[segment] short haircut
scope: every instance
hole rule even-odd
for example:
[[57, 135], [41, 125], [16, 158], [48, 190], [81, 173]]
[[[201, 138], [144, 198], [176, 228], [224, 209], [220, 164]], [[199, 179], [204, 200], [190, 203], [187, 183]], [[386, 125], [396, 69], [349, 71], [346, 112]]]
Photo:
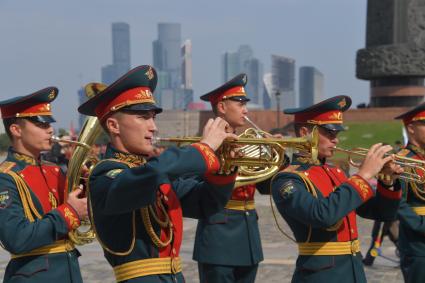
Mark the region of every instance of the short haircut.
[[300, 137], [301, 136], [300, 133], [301, 128], [304, 127], [309, 128], [307, 129], [312, 130], [315, 125], [314, 124], [306, 123], [294, 123], [294, 130], [296, 137]]
[[103, 119], [100, 123], [103, 129], [108, 135], [110, 134], [106, 124], [107, 119], [111, 117], [119, 115], [124, 113], [125, 114], [133, 114], [141, 112], [148, 112], [153, 110], [139, 110], [137, 111], [127, 110], [124, 108], [108, 114], [105, 119]]
[[22, 122], [23, 118], [13, 117], [11, 118], [7, 118], [3, 119], [3, 123], [5, 131], [11, 142], [13, 139], [12, 135], [10, 131], [10, 127], [13, 123], [14, 124], [22, 125]]
[[212, 104], [212, 110], [215, 116], [217, 116], [218, 112], [218, 110], [217, 105], [219, 104]]
[[106, 133], [109, 135], [110, 133], [107, 127], [106, 122], [108, 118], [115, 116], [115, 114], [122, 112], [119, 109], [118, 111], [111, 113], [108, 114], [104, 119], [100, 121], [101, 126], [105, 132]]

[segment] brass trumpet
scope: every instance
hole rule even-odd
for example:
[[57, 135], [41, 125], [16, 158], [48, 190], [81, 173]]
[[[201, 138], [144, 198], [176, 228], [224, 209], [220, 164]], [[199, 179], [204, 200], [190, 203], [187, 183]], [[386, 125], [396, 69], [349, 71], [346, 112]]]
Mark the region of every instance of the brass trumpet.
[[51, 138], [51, 141], [55, 143], [67, 143], [73, 145], [84, 147], [88, 149], [90, 149], [90, 146], [85, 143], [80, 142], [76, 141], [62, 139], [58, 137], [53, 135]]
[[[400, 166], [404, 169], [404, 173], [401, 174], [399, 178], [404, 180], [413, 182], [417, 184], [425, 184], [425, 161], [406, 157], [395, 154], [391, 154], [394, 156], [394, 163]], [[364, 157], [366, 156], [369, 149], [365, 148], [354, 148], [349, 150], [335, 147], [334, 150], [335, 151], [347, 154], [349, 163], [351, 165], [354, 167], [359, 168], [361, 164], [353, 160], [353, 156], [357, 156]], [[385, 156], [392, 155], [390, 154], [386, 154]]]
[[[261, 182], [269, 178], [277, 173], [285, 160], [284, 155], [286, 149], [291, 148], [295, 149], [316, 161], [318, 152], [317, 146], [318, 142], [318, 131], [315, 129], [310, 136], [298, 138], [257, 138], [258, 130], [249, 127], [245, 132], [238, 136], [238, 140], [225, 140], [217, 152], [220, 161], [221, 167], [224, 172], [228, 172], [233, 166], [238, 166], [239, 168], [235, 186], [239, 186]], [[182, 146], [201, 141], [201, 137], [173, 137], [169, 138], [156, 138], [155, 140], [160, 143], [164, 142]], [[241, 148], [242, 157], [234, 157], [231, 153], [235, 148]]]

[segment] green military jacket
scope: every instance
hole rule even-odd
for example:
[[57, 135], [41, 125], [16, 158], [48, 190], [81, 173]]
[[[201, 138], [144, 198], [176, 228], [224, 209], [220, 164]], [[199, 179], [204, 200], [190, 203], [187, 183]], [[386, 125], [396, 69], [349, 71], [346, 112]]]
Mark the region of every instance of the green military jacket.
[[[64, 203], [65, 177], [58, 166], [35, 159], [17, 152], [10, 148], [6, 159], [0, 166], [0, 239], [2, 246], [13, 256], [5, 269], [4, 282], [29, 282], [33, 283], [58, 282], [68, 283], [73, 282], [82, 282], [78, 261], [79, 252], [70, 245], [67, 236], [69, 231], [79, 226], [78, 216], [72, 207]], [[54, 244], [56, 248], [65, 247], [63, 252], [46, 253], [39, 250]]]
[[[233, 209], [227, 205], [225, 209], [207, 218], [200, 219], [197, 226], [196, 235], [194, 246], [193, 259], [201, 263], [218, 265], [237, 266], [252, 266], [257, 264], [263, 260], [263, 254], [260, 233], [258, 223], [258, 215], [255, 208], [251, 207], [241, 210]], [[256, 190], [261, 194], [270, 194], [270, 184], [271, 178], [259, 183], [234, 188], [232, 193], [231, 200], [250, 202], [254, 203], [254, 196]]]
[[[167, 274], [135, 275], [131, 278], [131, 274], [117, 273], [124, 266], [135, 264], [141, 260], [159, 259], [168, 258], [174, 259], [178, 257], [182, 240], [183, 225], [182, 217], [199, 218], [209, 217], [222, 209], [230, 197], [236, 176], [236, 172], [227, 176], [216, 175], [219, 163], [213, 151], [207, 146], [200, 144], [194, 144], [184, 148], [170, 148], [163, 152], [160, 156], [147, 160], [142, 156], [123, 153], [109, 146], [105, 155], [106, 159], [97, 164], [89, 178], [89, 198], [91, 206], [91, 216], [97, 233], [98, 239], [102, 246], [107, 260], [116, 272], [116, 280], [120, 282], [185, 282], [181, 271]], [[182, 179], [183, 175], [200, 177], [202, 181], [191, 178]], [[172, 225], [161, 226], [160, 222], [166, 222], [167, 218]], [[169, 227], [172, 227], [172, 238], [170, 234]], [[157, 236], [163, 245], [159, 246]]]
[[[291, 228], [298, 246], [300, 255], [298, 256], [292, 282], [366, 282], [359, 246], [356, 219], [357, 214], [363, 217], [381, 220], [391, 220], [395, 218], [401, 195], [401, 191], [391, 191], [378, 184], [376, 195], [367, 181], [355, 174], [348, 179], [342, 170], [324, 163], [313, 164], [302, 158], [298, 158], [286, 169], [275, 177], [272, 183], [272, 192], [274, 201], [279, 212]], [[341, 247], [323, 251], [326, 246]], [[340, 255], [342, 245], [344, 249]]]
[[[258, 216], [255, 208], [250, 208], [242, 210], [236, 210], [227, 206], [224, 210], [198, 221], [194, 246], [193, 259], [201, 263], [232, 266], [248, 266], [255, 265], [263, 260], [263, 255], [260, 234], [258, 224]], [[255, 185], [249, 185], [240, 187], [234, 189], [231, 200], [236, 201], [254, 202]], [[261, 191], [269, 191], [268, 187]]]
[[[398, 213], [398, 217], [400, 221], [399, 236], [399, 248], [402, 256], [416, 256], [425, 257], [425, 194], [422, 193], [424, 185], [413, 182], [400, 179], [396, 184], [403, 192], [403, 198]], [[425, 160], [425, 151], [411, 144], [408, 144], [405, 149], [403, 149], [397, 154], [410, 158], [421, 160]], [[424, 172], [416, 170], [418, 174], [423, 176]]]

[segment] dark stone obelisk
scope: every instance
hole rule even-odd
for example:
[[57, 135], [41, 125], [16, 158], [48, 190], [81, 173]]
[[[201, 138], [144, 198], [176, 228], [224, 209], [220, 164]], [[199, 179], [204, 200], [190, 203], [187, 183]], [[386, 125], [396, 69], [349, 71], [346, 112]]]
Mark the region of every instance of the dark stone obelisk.
[[356, 63], [356, 75], [358, 79], [370, 80], [370, 107], [414, 106], [423, 101], [425, 93], [424, 81], [425, 73], [425, 0], [368, 0], [367, 15], [366, 49], [358, 49]]

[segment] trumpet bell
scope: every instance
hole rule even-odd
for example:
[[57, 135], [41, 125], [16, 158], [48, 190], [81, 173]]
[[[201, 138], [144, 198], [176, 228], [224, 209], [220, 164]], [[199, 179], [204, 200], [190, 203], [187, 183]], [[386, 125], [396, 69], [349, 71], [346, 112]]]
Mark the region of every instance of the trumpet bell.
[[[411, 158], [407, 157], [397, 154], [393, 154], [394, 161], [393, 162], [403, 168], [404, 172], [398, 177], [401, 179], [415, 184], [419, 184], [421, 185], [425, 184], [425, 161]], [[351, 149], [343, 149], [337, 147], [333, 150], [342, 153], [347, 154], [349, 164], [354, 167], [359, 168], [362, 163], [354, 161], [354, 157], [360, 158], [360, 161], [363, 161], [369, 150], [369, 149], [360, 147]], [[419, 189], [423, 191], [425, 197], [425, 189]], [[387, 154], [383, 156], [389, 156]]]
[[[81, 184], [87, 188], [87, 177], [88, 171], [90, 171], [98, 161], [98, 159], [90, 154], [91, 147], [102, 132], [101, 125], [96, 117], [88, 117], [85, 122], [80, 132], [77, 142], [73, 141], [73, 143], [79, 145], [74, 151], [68, 165], [67, 176], [67, 191], [68, 193], [78, 188]], [[78, 245], [82, 245], [90, 243], [96, 239], [96, 235], [94, 226], [89, 219], [82, 221], [80, 227], [68, 233], [68, 235], [71, 241]], [[87, 96], [90, 97], [94, 95], [98, 92], [106, 88], [106, 85], [98, 83], [94, 83], [86, 85], [85, 90]], [[87, 195], [90, 195], [87, 190]]]

